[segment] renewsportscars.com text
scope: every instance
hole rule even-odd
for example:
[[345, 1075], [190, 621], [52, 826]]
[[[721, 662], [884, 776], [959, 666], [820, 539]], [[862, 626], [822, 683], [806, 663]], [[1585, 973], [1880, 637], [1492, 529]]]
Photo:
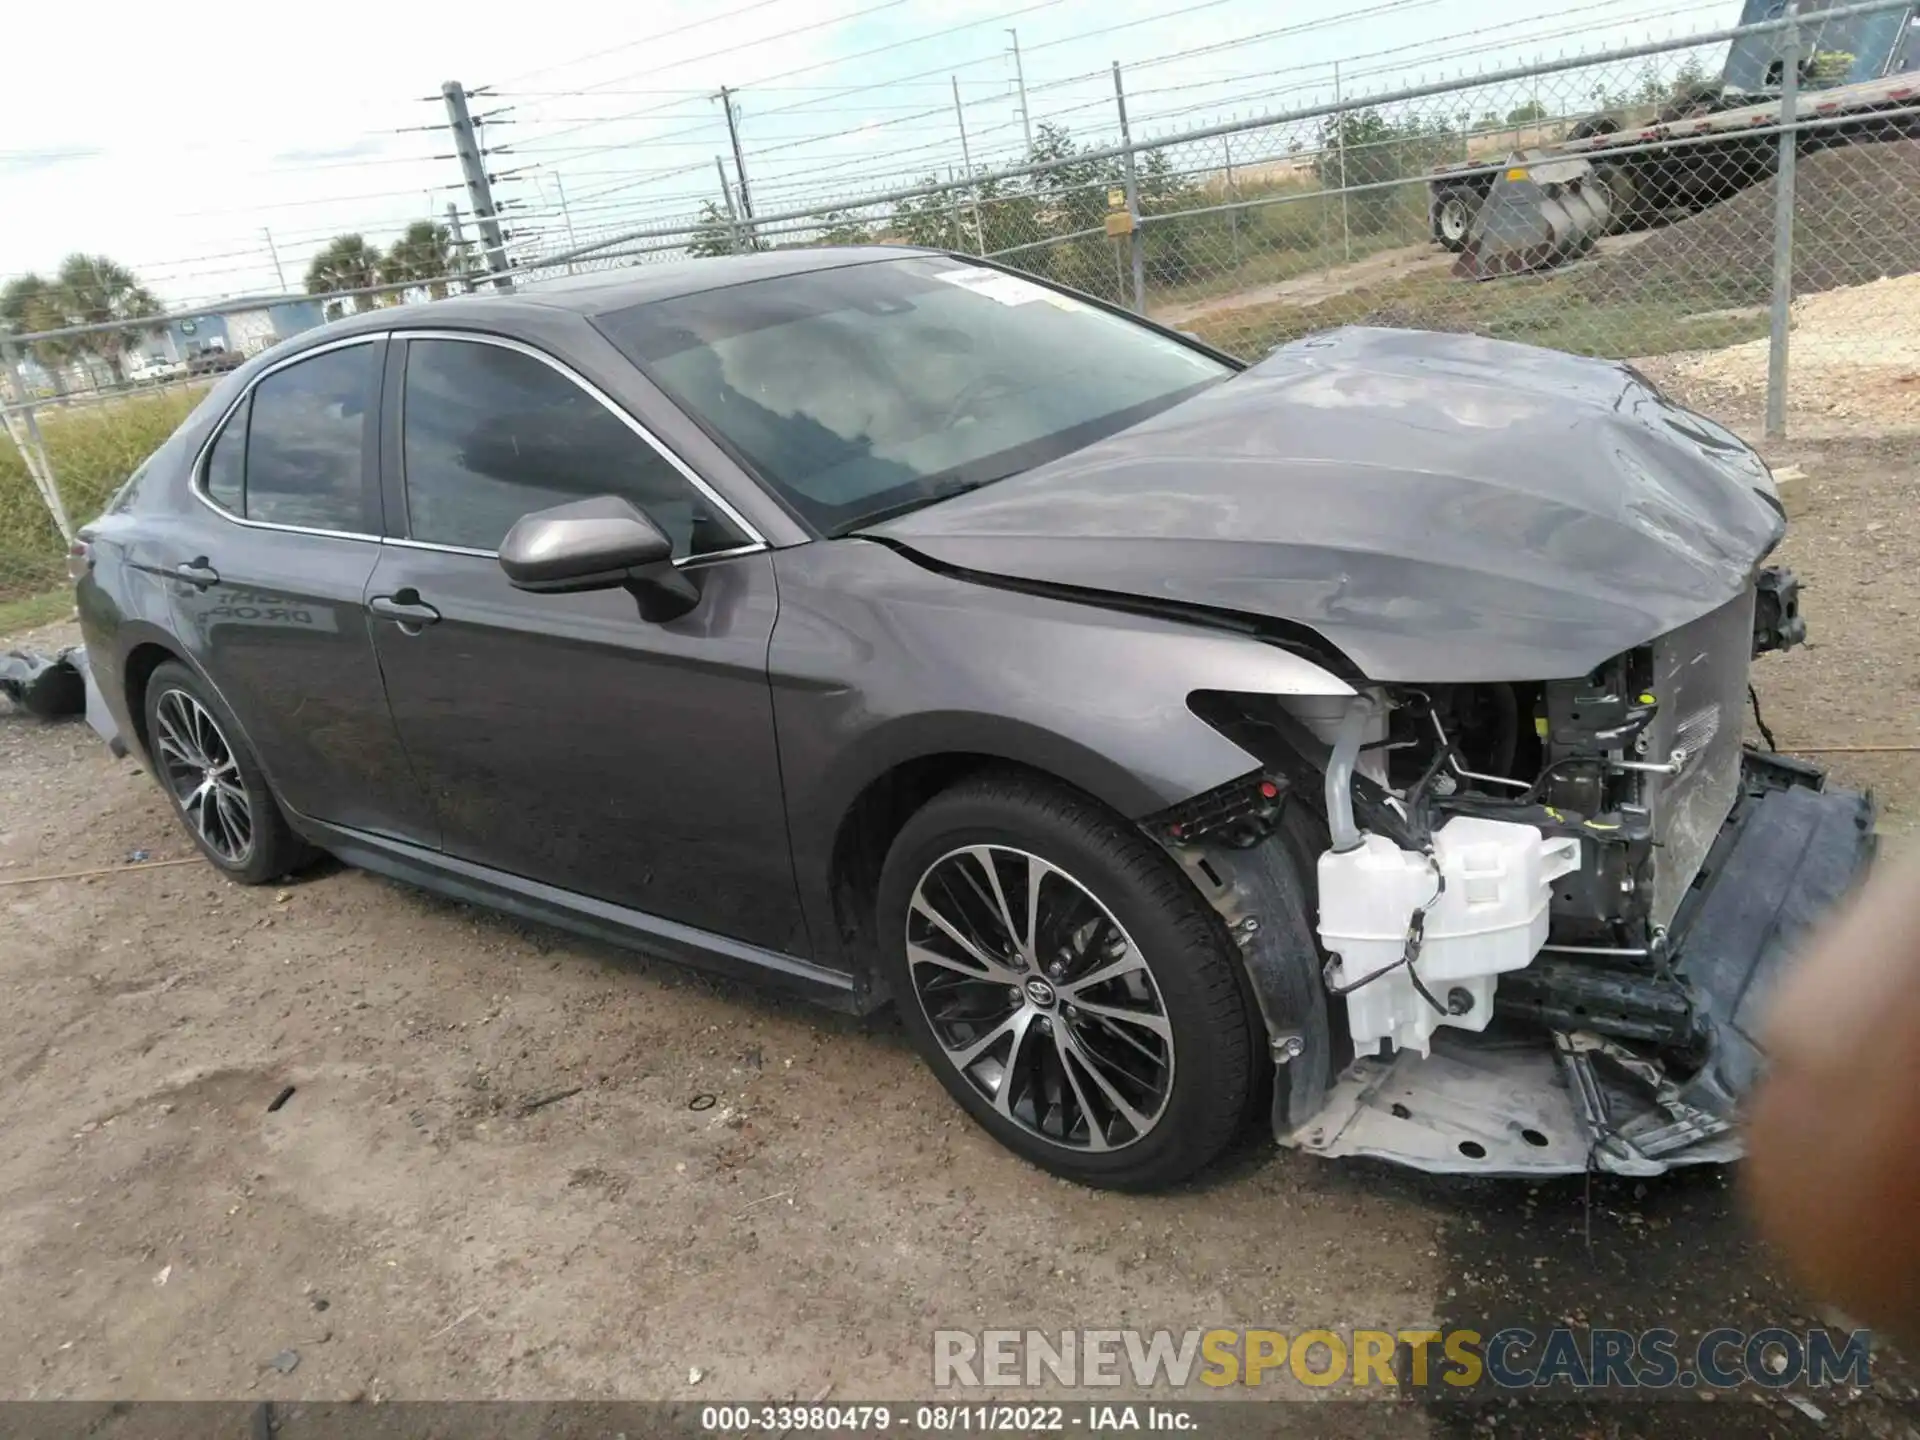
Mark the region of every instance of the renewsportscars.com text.
[[940, 1389], [1063, 1386], [1073, 1387], [1251, 1387], [1289, 1381], [1311, 1387], [1443, 1386], [1464, 1390], [1487, 1383], [1503, 1389], [1628, 1389], [1830, 1386], [1841, 1382], [1864, 1388], [1870, 1384], [1871, 1333], [1862, 1331], [1715, 1328], [1689, 1341], [1672, 1329], [1530, 1329], [1510, 1327], [1488, 1332], [1468, 1329], [1340, 1330], [1211, 1329], [1180, 1332], [1123, 1330], [934, 1332], [932, 1383]]

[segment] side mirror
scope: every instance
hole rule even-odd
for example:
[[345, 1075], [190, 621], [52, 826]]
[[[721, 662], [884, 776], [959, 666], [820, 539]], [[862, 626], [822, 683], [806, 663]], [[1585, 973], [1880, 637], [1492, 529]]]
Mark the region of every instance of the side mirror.
[[662, 621], [687, 612], [698, 602], [698, 588], [671, 568], [672, 541], [649, 517], [625, 499], [608, 494], [527, 514], [515, 523], [501, 544], [497, 560], [512, 585], [533, 593], [572, 593], [624, 587], [636, 596], [645, 619]]

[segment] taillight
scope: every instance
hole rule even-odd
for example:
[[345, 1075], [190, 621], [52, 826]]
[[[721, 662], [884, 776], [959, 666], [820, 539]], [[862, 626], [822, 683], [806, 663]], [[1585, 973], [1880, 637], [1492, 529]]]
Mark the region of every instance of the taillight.
[[93, 560], [90, 543], [83, 538], [76, 539], [70, 544], [67, 554], [67, 572], [71, 581], [77, 582], [83, 578], [91, 571]]

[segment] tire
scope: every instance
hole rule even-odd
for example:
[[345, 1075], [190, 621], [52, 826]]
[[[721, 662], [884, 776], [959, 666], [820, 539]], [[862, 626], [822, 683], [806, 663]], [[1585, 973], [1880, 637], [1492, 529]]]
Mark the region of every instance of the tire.
[[257, 886], [287, 875], [313, 860], [315, 852], [290, 829], [256, 758], [230, 711], [191, 669], [170, 660], [155, 668], [145, 689], [144, 716], [151, 769], [189, 837], [214, 866], [237, 883]]
[[1593, 167], [1592, 181], [1608, 195], [1609, 215], [1606, 234], [1625, 233], [1640, 226], [1643, 216], [1638, 182], [1631, 167], [1613, 164], [1598, 164]]
[[1432, 208], [1432, 229], [1435, 240], [1448, 251], [1457, 254], [1466, 248], [1472, 220], [1483, 198], [1466, 187], [1454, 186], [1443, 190], [1435, 197]]
[[[881, 963], [909, 1035], [938, 1079], [969, 1114], [1008, 1149], [1054, 1174], [1102, 1189], [1151, 1190], [1174, 1185], [1215, 1159], [1244, 1124], [1257, 1071], [1257, 1021], [1240, 961], [1220, 919], [1167, 855], [1121, 819], [1078, 794], [1035, 777], [990, 771], [942, 792], [912, 817], [896, 837], [883, 868], [877, 900]], [[931, 919], [933, 913], [979, 940], [971, 953]], [[1039, 876], [1038, 923], [1028, 925], [1031, 878]], [[1008, 939], [986, 969], [971, 956]]]

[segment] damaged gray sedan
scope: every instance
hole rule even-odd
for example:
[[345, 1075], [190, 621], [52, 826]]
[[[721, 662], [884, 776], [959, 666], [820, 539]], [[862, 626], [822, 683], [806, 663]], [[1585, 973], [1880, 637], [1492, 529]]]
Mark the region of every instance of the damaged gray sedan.
[[268, 882], [320, 852], [430, 888], [865, 1012], [891, 1002], [940, 1083], [1000, 1142], [1047, 1169], [1097, 1186], [1163, 1187], [1207, 1164], [1257, 1112], [1288, 1146], [1456, 1172], [1655, 1171], [1737, 1153], [1731, 1122], [1758, 1068], [1754, 1014], [1799, 934], [1854, 884], [1873, 853], [1871, 802], [1742, 740], [1752, 658], [1803, 638], [1794, 577], [1765, 563], [1786, 523], [1769, 474], [1751, 450], [1622, 366], [1468, 337], [1348, 329], [1290, 344], [1251, 368], [1095, 301], [958, 256], [875, 249], [772, 254], [623, 271], [534, 292], [372, 312], [295, 339], [229, 375], [89, 528], [73, 557], [101, 729], [145, 759], [209, 861], [240, 882]]

